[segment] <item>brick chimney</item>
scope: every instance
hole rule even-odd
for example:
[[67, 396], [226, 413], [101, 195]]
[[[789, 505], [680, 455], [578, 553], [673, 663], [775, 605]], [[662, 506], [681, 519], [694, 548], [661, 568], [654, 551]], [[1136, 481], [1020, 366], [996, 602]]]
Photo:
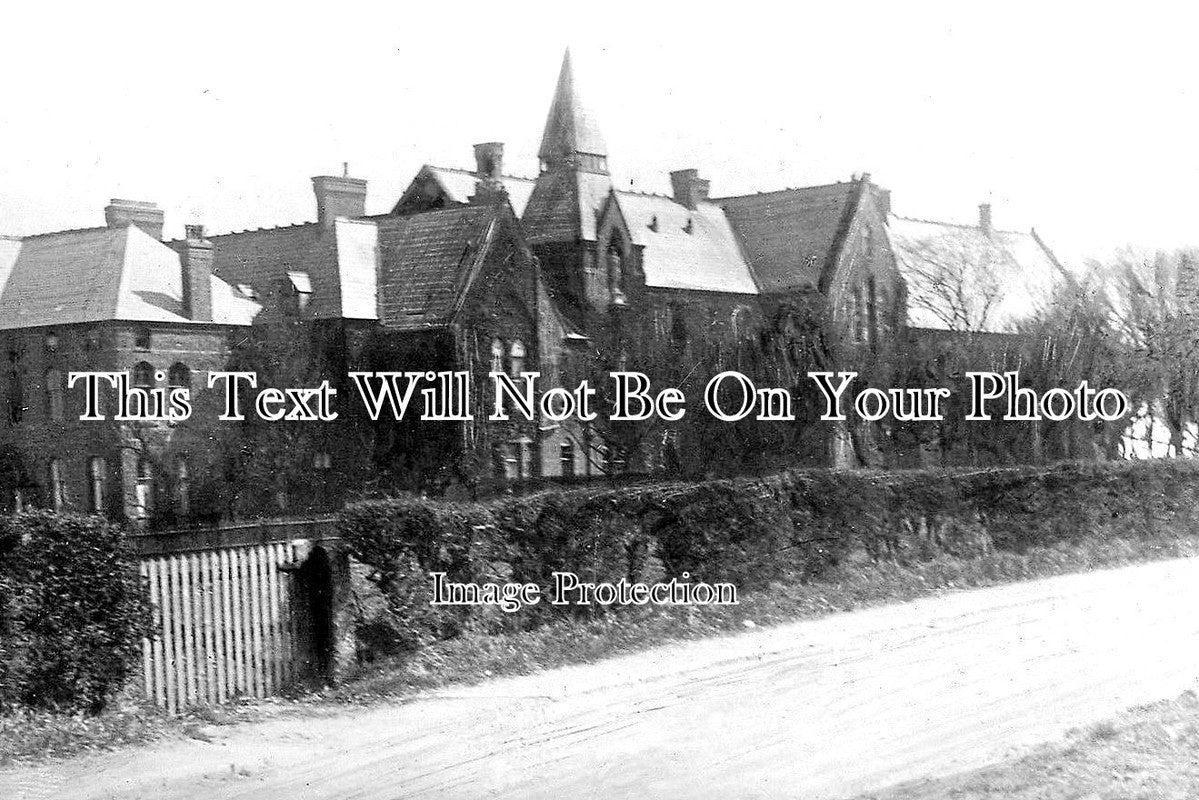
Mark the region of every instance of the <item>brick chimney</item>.
[[185, 239], [178, 247], [181, 269], [183, 314], [194, 321], [212, 321], [212, 301], [211, 280], [214, 255], [214, 244], [205, 238], [205, 228], [201, 225], [185, 225]]
[[348, 177], [348, 165], [343, 171], [343, 176], [317, 176], [312, 178], [313, 188], [317, 203], [318, 220], [325, 229], [332, 229], [334, 220], [339, 217], [364, 217], [367, 188], [367, 180]]
[[979, 205], [979, 228], [988, 236], [993, 232], [992, 215], [992, 208], [990, 203], [983, 203]]
[[164, 213], [155, 203], [123, 199], [113, 198], [105, 209], [105, 215], [106, 225], [111, 228], [123, 228], [133, 224], [157, 240], [161, 240], [164, 223]]
[[473, 204], [494, 202], [507, 195], [503, 182], [503, 155], [504, 145], [500, 141], [474, 144], [476, 167], [476, 180], [475, 193], [469, 200]]
[[689, 209], [695, 209], [698, 203], [708, 199], [710, 184], [708, 180], [699, 178], [697, 169], [684, 169], [671, 172], [670, 175], [674, 200]]

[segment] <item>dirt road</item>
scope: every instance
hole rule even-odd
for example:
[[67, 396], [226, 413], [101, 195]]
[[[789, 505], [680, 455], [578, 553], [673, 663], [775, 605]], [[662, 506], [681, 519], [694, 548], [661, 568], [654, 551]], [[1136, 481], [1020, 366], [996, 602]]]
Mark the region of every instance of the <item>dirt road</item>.
[[433, 694], [401, 705], [339, 711], [314, 719], [283, 718], [214, 732], [213, 742], [187, 741], [0, 774], [0, 798], [372, 798], [619, 798], [624, 797], [839, 798], [912, 778], [977, 766], [1133, 705], [1175, 695], [1199, 681], [1199, 559], [1160, 563], [955, 594], [708, 641], [672, 646], [605, 662]]

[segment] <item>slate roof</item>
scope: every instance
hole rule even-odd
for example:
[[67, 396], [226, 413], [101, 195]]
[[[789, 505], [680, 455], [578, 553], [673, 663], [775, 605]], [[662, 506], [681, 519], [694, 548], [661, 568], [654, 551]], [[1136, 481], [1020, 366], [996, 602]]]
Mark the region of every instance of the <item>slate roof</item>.
[[652, 287], [747, 294], [758, 294], [758, 286], [727, 217], [717, 204], [700, 202], [693, 211], [665, 196], [617, 192], [617, 201], [629, 227], [633, 243], [643, 246], [643, 266], [647, 285]]
[[[201, 324], [183, 315], [181, 267], [178, 254], [134, 225], [124, 227], [85, 229], [18, 238], [0, 238], [0, 329], [58, 325], [115, 320]], [[231, 325], [249, 325], [261, 307], [215, 275], [211, 278], [213, 323]]]
[[767, 293], [819, 287], [821, 276], [835, 254], [838, 234], [853, 211], [855, 181], [821, 186], [797, 188], [744, 196], [720, 198], [712, 201], [722, 207], [739, 239], [762, 292]]
[[331, 235], [318, 222], [210, 236], [215, 245], [214, 271], [234, 283], [250, 285], [261, 296], [269, 296], [274, 284], [289, 277], [291, 273], [305, 273], [312, 293], [311, 308], [314, 317], [371, 320], [377, 319], [376, 288], [378, 266], [377, 251], [377, 233], [374, 220], [339, 218], [333, 221]]
[[550, 160], [577, 153], [607, 156], [607, 148], [595, 118], [581, 98], [574, 77], [570, 53], [567, 49], [564, 56], [554, 96], [543, 133], [538, 155], [542, 160]]
[[459, 297], [468, 284], [471, 272], [491, 225], [501, 211], [497, 204], [449, 208], [401, 217], [377, 219], [380, 259], [379, 302], [380, 320], [386, 327], [404, 330], [416, 330], [448, 323], [456, 309]]
[[[1035, 232], [986, 231], [979, 227], [890, 216], [888, 220], [888, 233], [897, 263], [908, 287], [908, 324], [912, 327], [945, 330], [968, 330], [1009, 334], [1048, 302], [1054, 289], [1067, 274]], [[955, 302], [947, 301], [947, 293], [963, 299]]]

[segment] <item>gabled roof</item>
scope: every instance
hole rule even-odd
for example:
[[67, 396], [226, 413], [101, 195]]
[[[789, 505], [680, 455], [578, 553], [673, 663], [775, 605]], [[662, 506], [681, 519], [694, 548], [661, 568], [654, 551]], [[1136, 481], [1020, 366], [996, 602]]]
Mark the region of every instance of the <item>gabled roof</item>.
[[615, 196], [628, 225], [633, 243], [643, 247], [642, 256], [646, 284], [651, 287], [746, 294], [758, 294], [758, 286], [726, 216], [718, 205], [701, 201], [693, 211], [665, 196], [616, 191]]
[[382, 218], [378, 220], [380, 263], [379, 298], [380, 320], [389, 329], [414, 330], [447, 324], [451, 321], [477, 264], [484, 254], [489, 234], [504, 206], [495, 204], [449, 208], [401, 217]]
[[825, 270], [834, 260], [839, 234], [853, 210], [854, 191], [857, 181], [716, 199], [712, 201], [722, 207], [739, 238], [762, 292], [766, 293], [818, 287]]
[[548, 116], [538, 154], [542, 160], [550, 161], [576, 154], [607, 155], [607, 149], [596, 120], [582, 100], [576, 85], [569, 49], [564, 55], [554, 96]]
[[[183, 314], [181, 265], [178, 254], [134, 225], [117, 228], [95, 228], [0, 240], [0, 329], [7, 329], [117, 320], [124, 321], [200, 324]], [[213, 324], [249, 325], [261, 307], [215, 275], [211, 278]]]
[[[478, 178], [475, 172], [465, 169], [424, 165], [410, 184], [396, 205], [397, 212], [419, 187], [424, 179], [432, 180], [440, 189], [446, 201], [453, 204], [466, 205], [474, 194]], [[535, 183], [534, 179], [525, 177], [504, 175], [502, 181], [514, 211], [519, 216], [523, 213]]]
[[1014, 332], [1019, 324], [1043, 308], [1066, 273], [1035, 232], [987, 231], [980, 227], [889, 216], [888, 233], [900, 272], [908, 286], [908, 325], [921, 328], [1002, 333]]

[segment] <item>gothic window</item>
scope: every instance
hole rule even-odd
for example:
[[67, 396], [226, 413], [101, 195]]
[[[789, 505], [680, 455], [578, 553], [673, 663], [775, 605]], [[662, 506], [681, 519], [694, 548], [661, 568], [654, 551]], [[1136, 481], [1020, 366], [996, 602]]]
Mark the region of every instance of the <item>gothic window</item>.
[[142, 361], [135, 365], [132, 376], [132, 383], [134, 387], [146, 389], [153, 389], [155, 385], [154, 372], [154, 367], [148, 362]]
[[51, 421], [62, 421], [64, 416], [64, 397], [62, 375], [56, 370], [48, 370], [44, 377], [47, 407], [47, 415]]
[[509, 373], [514, 378], [520, 377], [520, 374], [525, 371], [526, 348], [520, 340], [514, 340], [510, 346], [509, 357]]
[[623, 257], [620, 238], [614, 235], [607, 249], [607, 261], [609, 284], [612, 298], [614, 303], [622, 305], [625, 301], [625, 289], [624, 280]]
[[106, 470], [106, 463], [104, 457], [94, 456], [89, 459], [88, 465], [89, 489], [89, 509], [96, 513], [104, 512], [107, 479]]
[[168, 374], [168, 380], [170, 388], [182, 388], [190, 390], [191, 384], [191, 371], [188, 366], [180, 362], [177, 362], [170, 367]]
[[63, 481], [61, 460], [57, 458], [50, 459], [48, 470], [48, 481], [50, 492], [50, 501], [52, 509], [56, 511], [62, 511], [65, 506], [65, 487]]
[[505, 350], [503, 342], [499, 339], [493, 339], [491, 343], [491, 373], [501, 373], [504, 371], [503, 366], [504, 352]]
[[136, 328], [134, 334], [134, 348], [140, 350], [151, 350], [151, 332], [149, 327], [143, 325]]
[[190, 512], [190, 479], [188, 463], [186, 457], [180, 456], [175, 460], [175, 502], [177, 513], [181, 516], [188, 516]]
[[142, 457], [137, 461], [137, 471], [135, 491], [136, 511], [136, 518], [140, 520], [148, 519], [152, 508], [153, 496], [153, 470], [149, 459]]

